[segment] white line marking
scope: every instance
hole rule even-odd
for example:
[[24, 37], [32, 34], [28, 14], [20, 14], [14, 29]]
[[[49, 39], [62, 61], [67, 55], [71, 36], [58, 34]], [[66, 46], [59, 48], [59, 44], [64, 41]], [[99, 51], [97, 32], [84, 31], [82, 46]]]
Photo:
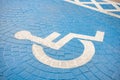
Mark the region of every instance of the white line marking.
[[[105, 14], [107, 14], [115, 17], [120, 18], [120, 15], [118, 14], [113, 13], [117, 11], [118, 12], [120, 12], [120, 7], [116, 4], [120, 4], [119, 3], [111, 2], [112, 1], [107, 1], [105, 0], [105, 3], [104, 1], [102, 2], [96, 2], [95, 0], [91, 0], [91, 2], [83, 2], [79, 0], [80, 1], [76, 0], [78, 1], [74, 0], [75, 1], [71, 0], [64, 0], [64, 1], [75, 4], [80, 6], [84, 6], [83, 7], [91, 9], [96, 11], [101, 12]], [[100, 5], [101, 4], [110, 4], [114, 6], [115, 7], [114, 11], [112, 8], [112, 10], [108, 9], [110, 10], [106, 9], [108, 10], [102, 8]], [[87, 5], [88, 4], [92, 4], [96, 5], [97, 8], [92, 7]]]
[[70, 33], [69, 34], [65, 36], [57, 42], [55, 43], [51, 41], [53, 40], [60, 35], [59, 33], [55, 32], [54, 32], [46, 38], [45, 39], [39, 38], [41, 37], [34, 36], [28, 31], [20, 31], [15, 34], [15, 38], [20, 39], [25, 39], [30, 40], [39, 44], [45, 45], [46, 47], [50, 47], [50, 48], [58, 50], [59, 49], [62, 47], [68, 42], [74, 38], [82, 39], [91, 40], [98, 41], [102, 42], [104, 37], [104, 32], [97, 31], [95, 37], [93, 36], [89, 36], [80, 34]]
[[94, 3], [93, 4], [97, 5], [96, 6], [99, 10], [103, 10], [103, 8], [98, 4], [100, 3], [98, 3], [94, 0], [90, 0]]
[[44, 39], [33, 35], [28, 31], [27, 31], [23, 30], [25, 31], [21, 31], [17, 32], [14, 36], [16, 37], [14, 38], [21, 39], [25, 39], [30, 40], [39, 44], [41, 44], [56, 50], [58, 50], [68, 42], [72, 39], [74, 38], [87, 39], [88, 40], [79, 40], [82, 44], [83, 44], [84, 48], [82, 55], [81, 55], [78, 57], [74, 59], [70, 60], [60, 60], [54, 59], [46, 55], [46, 53], [45, 53], [43, 48], [41, 48], [43, 47], [35, 44], [32, 45], [32, 51], [34, 55], [37, 59], [38, 60], [44, 64], [48, 65], [52, 67], [61, 68], [72, 68], [84, 65], [85, 64], [91, 60], [95, 53], [95, 48], [93, 43], [91, 42], [93, 41], [86, 41], [89, 40], [99, 41], [102, 42], [104, 38], [104, 32], [98, 31], [96, 33], [95, 37], [93, 36], [89, 36], [80, 34], [70, 33], [69, 34], [65, 36], [57, 42], [55, 43], [56, 42], [51, 42], [55, 39], [59, 36], [60, 36], [60, 34], [56, 32], [54, 32], [45, 38]]
[[59, 36], [60, 36], [60, 34], [56, 32], [53, 32], [53, 33], [49, 35], [49, 36], [44, 39], [45, 40], [49, 42], [54, 40], [55, 39]]
[[82, 54], [82, 55], [77, 58], [70, 60], [60, 60], [54, 59], [48, 56], [47, 56], [42, 47], [35, 44], [32, 46], [32, 50], [34, 55], [38, 60], [44, 64], [48, 65], [52, 67], [59, 68], [72, 68], [84, 65], [85, 64], [91, 60], [95, 53], [95, 49], [93, 43], [90, 41], [80, 40], [80, 41], [84, 46], [84, 50]]

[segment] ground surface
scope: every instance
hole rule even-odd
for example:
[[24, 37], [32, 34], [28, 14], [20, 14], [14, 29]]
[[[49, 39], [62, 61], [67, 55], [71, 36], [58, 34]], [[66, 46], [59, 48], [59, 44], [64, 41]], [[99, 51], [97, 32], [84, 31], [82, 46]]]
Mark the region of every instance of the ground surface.
[[113, 0], [111, 1], [120, 2], [120, 0]]
[[[62, 0], [0, 0], [0, 80], [119, 80], [120, 78], [120, 18], [119, 18], [106, 14], [86, 8], [85, 8], [81, 6], [69, 3]], [[53, 32], [58, 32], [62, 35], [61, 36], [55, 40], [55, 42], [64, 36], [71, 32], [74, 33], [87, 35], [92, 36], [96, 35], [96, 31], [101, 31], [105, 32], [105, 34], [103, 42], [92, 41], [95, 46], [95, 54], [92, 59], [91, 61], [86, 64], [85, 65], [74, 68], [66, 69], [54, 68], [46, 65], [38, 61], [34, 56], [32, 52], [32, 48], [31, 48], [34, 42], [32, 42], [28, 40], [19, 40], [14, 37], [14, 34], [21, 30], [27, 30], [31, 32], [33, 34], [40, 37], [44, 38]], [[77, 57], [82, 53], [84, 48], [82, 44], [76, 39], [73, 39], [63, 47], [60, 50], [56, 51], [47, 47], [43, 46], [47, 55], [53, 58], [60, 60], [68, 60], [73, 59]]]

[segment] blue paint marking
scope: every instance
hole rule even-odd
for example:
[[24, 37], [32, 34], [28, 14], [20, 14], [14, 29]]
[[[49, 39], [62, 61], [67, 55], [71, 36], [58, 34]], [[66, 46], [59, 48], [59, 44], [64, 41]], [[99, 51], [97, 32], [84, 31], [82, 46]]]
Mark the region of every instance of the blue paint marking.
[[[1, 10], [0, 11], [0, 80], [119, 80], [120, 78], [120, 36], [120, 19], [101, 13], [85, 8], [72, 4], [59, 0], [5, 0], [1, 0], [0, 3]], [[93, 41], [96, 51], [94, 56], [90, 62], [80, 67], [69, 69], [65, 69], [53, 68], [46, 65], [38, 61], [34, 56], [31, 49], [33, 42], [31, 42], [27, 40], [18, 40], [14, 38], [14, 34], [21, 30], [27, 30], [31, 32], [33, 34], [37, 36], [43, 37], [43, 38], [55, 31], [60, 33], [61, 35], [60, 37], [55, 40], [55, 42], [57, 41], [67, 34], [71, 32], [73, 33], [89, 35], [94, 36], [94, 35], [97, 30], [102, 31], [106, 32], [105, 33], [104, 42], [100, 43]], [[81, 54], [83, 50], [83, 45], [78, 43], [77, 39], [73, 39], [62, 48], [58, 51], [53, 50], [48, 48], [45, 48], [45, 50], [49, 56], [56, 59], [65, 60], [71, 59], [75, 58]]]

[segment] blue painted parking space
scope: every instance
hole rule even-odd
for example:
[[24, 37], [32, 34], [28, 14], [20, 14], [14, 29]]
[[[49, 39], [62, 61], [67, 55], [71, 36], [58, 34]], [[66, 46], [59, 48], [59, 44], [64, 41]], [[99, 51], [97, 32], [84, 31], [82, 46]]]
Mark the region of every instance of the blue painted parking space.
[[[102, 0], [92, 0], [93, 1], [91, 4], [91, 0], [34, 0], [1, 0], [0, 3], [0, 80], [119, 80], [120, 78], [120, 20], [120, 4], [118, 3], [106, 2]], [[20, 35], [16, 34], [20, 31]], [[26, 33], [29, 32], [30, 34]]]

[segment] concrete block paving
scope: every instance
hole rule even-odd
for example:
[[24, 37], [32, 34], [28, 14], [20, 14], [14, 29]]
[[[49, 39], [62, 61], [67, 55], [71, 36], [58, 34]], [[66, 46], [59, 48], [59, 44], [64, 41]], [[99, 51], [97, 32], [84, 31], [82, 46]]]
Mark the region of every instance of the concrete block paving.
[[[119, 80], [120, 78], [120, 36], [120, 18], [106, 14], [74, 4], [68, 2], [63, 0], [9, 0], [0, 0], [0, 80]], [[105, 33], [103, 42], [100, 42], [89, 40], [86, 41], [91, 41], [94, 45], [95, 49], [95, 53], [91, 60], [85, 64], [84, 65], [72, 68], [66, 68], [68, 69], [62, 68], [52, 67], [41, 62], [34, 56], [32, 49], [32, 44], [36, 44], [43, 47], [45, 52], [46, 52], [46, 55], [54, 59], [59, 60], [71, 60], [77, 58], [82, 55], [82, 53], [84, 50], [84, 45], [78, 41], [80, 40], [76, 38], [75, 38], [71, 40], [58, 50], [55, 50], [38, 43], [28, 40], [22, 40], [16, 39], [14, 35], [19, 31], [23, 31], [21, 30], [26, 30], [30, 32], [34, 35], [42, 38], [43, 39], [47, 37], [49, 35], [54, 32], [59, 32], [60, 36], [53, 40], [53, 42], [57, 42], [58, 41], [62, 38], [70, 33], [83, 34], [81, 35], [95, 36], [97, 30]], [[106, 8], [111, 8], [109, 4], [108, 6], [103, 6]], [[48, 62], [52, 64], [52, 61]], [[117, 5], [119, 5], [118, 2]]]

